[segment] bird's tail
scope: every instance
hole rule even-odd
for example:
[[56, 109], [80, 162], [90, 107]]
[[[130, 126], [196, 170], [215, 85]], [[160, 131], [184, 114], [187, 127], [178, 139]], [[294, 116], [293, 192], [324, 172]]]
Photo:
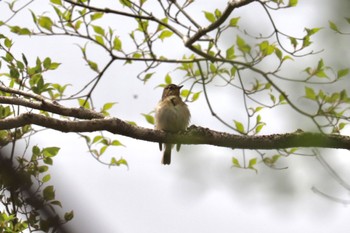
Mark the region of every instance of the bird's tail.
[[170, 144], [165, 144], [165, 149], [161, 163], [165, 165], [170, 165], [171, 161], [171, 153], [172, 145]]

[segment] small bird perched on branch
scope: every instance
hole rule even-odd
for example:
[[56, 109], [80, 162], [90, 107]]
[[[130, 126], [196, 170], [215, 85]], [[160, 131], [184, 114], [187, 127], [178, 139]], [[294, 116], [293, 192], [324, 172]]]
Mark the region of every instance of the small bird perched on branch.
[[[182, 100], [180, 96], [180, 89], [184, 86], [178, 86], [174, 84], [169, 84], [164, 88], [161, 101], [157, 105], [155, 113], [155, 127], [156, 129], [174, 133], [181, 131], [186, 130], [190, 120], [190, 112], [186, 104]], [[171, 164], [171, 151], [173, 144], [165, 144], [165, 149], [162, 160], [162, 164], [167, 165]], [[181, 145], [177, 145], [177, 149], [178, 151]], [[162, 149], [162, 146], [160, 142], [160, 149]]]

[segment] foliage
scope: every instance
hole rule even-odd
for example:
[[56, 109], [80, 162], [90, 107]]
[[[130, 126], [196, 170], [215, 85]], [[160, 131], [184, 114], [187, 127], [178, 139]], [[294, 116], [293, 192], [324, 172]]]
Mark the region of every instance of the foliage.
[[[46, 1], [47, 5], [43, 13], [31, 6], [36, 0], [6, 1], [9, 14], [8, 18], [0, 18], [0, 28], [9, 30], [0, 35], [0, 75], [1, 79], [0, 100], [0, 119], [5, 120], [18, 117], [24, 112], [34, 112], [48, 118], [65, 119], [72, 121], [98, 119], [108, 117], [111, 109], [116, 103], [109, 102], [102, 105], [99, 114], [84, 116], [78, 119], [60, 104], [72, 100], [88, 114], [97, 110], [92, 95], [113, 64], [120, 63], [133, 69], [133, 63], [141, 63], [145, 66], [136, 77], [146, 84], [155, 79], [157, 68], [164, 64], [173, 64], [177, 76], [182, 76], [182, 81], [186, 86], [180, 94], [187, 102], [195, 102], [201, 99], [205, 101], [213, 116], [231, 132], [244, 136], [260, 135], [267, 127], [263, 112], [283, 106], [287, 106], [302, 117], [311, 121], [317, 131], [323, 134], [339, 134], [349, 123], [349, 99], [347, 89], [336, 85], [349, 78], [349, 67], [332, 67], [327, 64], [327, 59], [320, 57], [315, 64], [307, 64], [295, 73], [286, 76], [284, 71], [304, 57], [318, 56], [321, 51], [313, 52], [313, 39], [324, 30], [334, 31], [337, 36], [349, 35], [343, 27], [330, 20], [328, 27], [305, 28], [302, 36], [290, 35], [277, 27], [272, 12], [278, 10], [287, 10], [298, 6], [298, 0], [242, 1], [229, 1], [226, 8], [205, 10], [201, 8], [202, 18], [191, 17], [190, 12], [197, 9], [191, 8], [195, 1], [158, 1], [142, 0], [138, 1], [120, 0], [117, 6], [102, 2], [82, 0], [77, 1], [65, 0], [56, 0]], [[29, 144], [29, 137], [40, 132], [35, 125], [0, 130], [0, 147], [12, 149], [8, 161], [25, 178], [28, 188], [35, 187], [36, 195], [40, 195], [44, 205], [54, 210], [54, 206], [61, 207], [61, 203], [55, 199], [54, 187], [49, 185], [50, 179], [49, 168], [60, 149], [54, 146], [42, 148]], [[80, 88], [72, 92], [66, 90], [72, 85], [58, 81], [52, 84], [45, 76], [61, 68], [61, 64], [49, 57], [28, 57], [24, 54], [18, 55], [13, 52], [17, 36], [33, 37], [44, 36], [67, 36], [79, 39], [79, 48], [88, 69], [95, 75]], [[1, 170], [0, 196], [3, 207], [0, 217], [1, 227], [5, 232], [20, 232], [25, 229], [49, 231], [52, 227], [49, 220], [40, 217], [39, 208], [23, 195], [23, 187], [15, 187], [5, 170]], [[232, 91], [239, 92], [243, 98], [241, 111], [246, 115], [244, 119], [224, 119], [216, 113], [210, 100], [208, 88], [219, 83], [228, 93]], [[129, 165], [122, 156], [110, 158], [106, 163], [103, 159], [109, 148], [124, 146], [115, 134], [111, 136], [100, 131], [93, 134], [80, 133], [93, 157], [102, 163], [111, 166]], [[281, 157], [285, 157], [298, 152], [299, 148], [282, 149], [276, 146], [275, 151], [270, 153], [256, 149], [257, 156], [249, 157], [243, 152], [242, 157], [232, 156], [232, 167], [257, 170], [256, 165], [260, 162], [274, 168]], [[265, 12], [273, 33], [255, 35], [244, 28], [242, 21], [244, 16], [234, 15], [234, 8], [249, 7], [253, 1]], [[171, 43], [182, 44], [185, 52], [180, 58], [164, 52]], [[31, 22], [21, 25], [16, 24], [14, 18], [28, 11], [31, 16]], [[21, 154], [16, 154], [14, 149], [17, 141], [26, 141], [26, 148], [32, 148], [31, 154], [26, 150]], [[109, 58], [104, 64], [96, 57], [92, 55], [96, 48], [103, 50]], [[304, 92], [296, 97], [284, 90], [286, 85], [294, 85]], [[157, 86], [162, 87], [174, 81], [171, 71], [164, 76], [164, 82]], [[153, 110], [146, 114], [142, 114], [148, 123], [154, 124]], [[127, 32], [120, 30], [116, 24], [120, 19], [129, 26]], [[299, 98], [303, 98], [313, 107], [306, 107], [295, 101]], [[74, 212], [67, 212], [60, 223], [71, 220]], [[224, 39], [226, 34], [232, 36], [229, 44]], [[350, 25], [350, 19], [345, 17], [345, 23]]]

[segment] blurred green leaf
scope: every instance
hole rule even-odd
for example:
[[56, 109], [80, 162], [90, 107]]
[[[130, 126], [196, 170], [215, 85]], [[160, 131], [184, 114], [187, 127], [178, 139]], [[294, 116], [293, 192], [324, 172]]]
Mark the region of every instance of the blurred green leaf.
[[154, 125], [154, 117], [152, 115], [148, 114], [142, 114], [145, 118], [147, 122], [153, 125]]
[[244, 53], [250, 53], [251, 49], [251, 47], [246, 43], [244, 39], [239, 36], [237, 36], [236, 42], [239, 49], [241, 51]]
[[51, 18], [45, 16], [41, 16], [38, 18], [38, 22], [39, 26], [43, 28], [48, 30], [48, 31], [52, 32], [53, 23], [51, 19]]
[[51, 3], [58, 5], [62, 5], [62, 1], [60, 0], [50, 0]]
[[340, 33], [340, 32], [337, 26], [334, 22], [330, 21], [328, 21], [329, 23], [329, 27], [334, 31], [338, 33]]
[[235, 17], [237, 18], [231, 18], [229, 24], [230, 27], [237, 27], [238, 22], [240, 19], [240, 17]]
[[172, 84], [172, 79], [170, 75], [169, 74], [168, 72], [167, 75], [165, 77], [165, 83], [168, 84]]
[[337, 75], [337, 77], [338, 79], [348, 75], [349, 73], [349, 69], [348, 68], [346, 69], [338, 70]]
[[288, 6], [293, 7], [297, 5], [298, 4], [298, 0], [289, 0], [289, 2]]
[[313, 89], [309, 87], [305, 87], [305, 97], [312, 100], [316, 100], [316, 94], [314, 90], [315, 89]]
[[111, 166], [115, 166], [126, 165], [124, 166], [128, 167], [128, 164], [126, 160], [122, 158], [121, 158], [118, 160], [113, 157], [113, 159], [112, 157], [110, 163], [109, 167]]
[[89, 102], [84, 99], [78, 99], [79, 106], [84, 108], [87, 109], [91, 109]]
[[122, 41], [117, 37], [115, 37], [113, 41], [113, 49], [119, 51], [123, 50], [122, 49]]
[[232, 46], [226, 50], [226, 59], [231, 60], [235, 58], [235, 55], [234, 46]]
[[158, 38], [162, 40], [162, 41], [166, 38], [171, 37], [173, 34], [174, 33], [168, 30], [163, 30], [160, 34]]
[[119, 1], [122, 5], [127, 7], [131, 7], [132, 5], [130, 0], [119, 0]]
[[125, 146], [118, 140], [113, 140], [111, 144], [113, 146]]
[[43, 149], [42, 152], [45, 157], [52, 157], [57, 155], [60, 149], [59, 147], [47, 147]]
[[104, 36], [105, 35], [105, 31], [104, 28], [101, 27], [96, 25], [92, 25], [92, 27], [95, 33], [100, 34], [98, 35]]
[[74, 217], [74, 211], [69, 211], [71, 212], [66, 212], [64, 215], [64, 217], [65, 221], [69, 221], [73, 219]]
[[196, 101], [199, 97], [201, 93], [201, 91], [199, 92], [197, 92], [192, 95], [192, 102]]
[[234, 122], [236, 130], [240, 132], [241, 133], [245, 133], [243, 124], [241, 122], [234, 120]]
[[90, 60], [87, 60], [87, 62], [90, 68], [94, 71], [98, 73], [99, 73], [99, 69], [97, 63], [94, 62]]
[[43, 181], [44, 183], [49, 181], [51, 179], [51, 175], [49, 174], [45, 175], [42, 179], [42, 183]]
[[48, 186], [44, 188], [43, 192], [43, 196], [44, 200], [49, 201], [53, 200], [55, 197], [54, 187], [52, 186]]
[[110, 103], [105, 103], [103, 106], [102, 111], [107, 111], [113, 107], [116, 103], [117, 102], [108, 102]]
[[232, 157], [232, 163], [234, 167], [241, 168], [241, 166], [238, 159], [234, 157]]
[[208, 21], [212, 23], [216, 21], [216, 19], [213, 13], [205, 11], [204, 10], [205, 17]]
[[92, 21], [102, 18], [104, 14], [103, 12], [96, 12], [98, 13], [91, 14], [90, 17], [91, 21]]
[[154, 74], [154, 72], [150, 72], [152, 73], [148, 73], [144, 76], [143, 80], [145, 84]]

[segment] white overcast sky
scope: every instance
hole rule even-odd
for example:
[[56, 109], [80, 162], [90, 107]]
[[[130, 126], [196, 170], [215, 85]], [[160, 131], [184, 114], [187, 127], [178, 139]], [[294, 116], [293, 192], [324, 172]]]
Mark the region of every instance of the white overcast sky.
[[[230, 162], [232, 156], [239, 156], [240, 152], [209, 146], [183, 146], [180, 153], [173, 152], [172, 166], [164, 166], [160, 165], [161, 155], [157, 144], [120, 137], [116, 137], [127, 146], [109, 151], [111, 155], [125, 157], [130, 165], [129, 170], [125, 168], [109, 168], [100, 164], [89, 155], [83, 140], [74, 134], [65, 134], [49, 130], [32, 138], [32, 143], [41, 146], [60, 146], [61, 150], [52, 167], [52, 182], [55, 186], [57, 198], [62, 201], [64, 211], [74, 210], [76, 218], [68, 225], [74, 228], [74, 232], [131, 233], [147, 232], [154, 233], [191, 233], [195, 232], [208, 233], [216, 232], [225, 233], [233, 232], [246, 233], [285, 233], [308, 232], [327, 233], [331, 232], [344, 233], [350, 232], [350, 208], [323, 198], [310, 191], [313, 186], [339, 197], [350, 199], [349, 195], [329, 176], [314, 157], [291, 157], [283, 159], [280, 165], [289, 167], [283, 170], [274, 170], [260, 164], [258, 173], [246, 170], [232, 169]], [[136, 78], [139, 66], [125, 66], [116, 62], [107, 73], [94, 94], [96, 107], [106, 102], [118, 102], [112, 112], [113, 116], [128, 120], [132, 120], [143, 126], [153, 127], [146, 123], [140, 113], [148, 113], [158, 102], [162, 90], [154, 87], [162, 81], [166, 72], [173, 70], [173, 66], [162, 66], [153, 79], [145, 85]], [[94, 76], [86, 68], [81, 58], [81, 54], [72, 38], [60, 37], [43, 38], [33, 37], [29, 38], [13, 36], [17, 53], [24, 53], [34, 61], [36, 56], [43, 57], [49, 56], [62, 64], [57, 73], [53, 72], [44, 77], [49, 81], [80, 85]], [[318, 0], [300, 0], [299, 8], [276, 13], [278, 27], [283, 27], [289, 32], [301, 33], [305, 27], [327, 26], [328, 19], [334, 20], [332, 12], [339, 11], [339, 15], [349, 16], [347, 9], [339, 9], [341, 1], [337, 4], [332, 1]], [[240, 106], [239, 100], [233, 99], [219, 88], [211, 88], [215, 109], [226, 119], [238, 118], [244, 116], [235, 110], [235, 106]], [[189, 105], [192, 115], [192, 124], [199, 125], [218, 130], [227, 130], [212, 117], [203, 99]], [[346, 180], [350, 180], [348, 151], [324, 150], [322, 154]], [[291, 116], [285, 116], [282, 111], [265, 114], [273, 124], [268, 124], [266, 133], [275, 132], [290, 132], [296, 130], [299, 122], [288, 122]], [[233, 15], [241, 15], [243, 23], [251, 24], [250, 28], [265, 27], [262, 19], [266, 17], [256, 3], [239, 10]], [[192, 8], [198, 16], [202, 14], [202, 10], [224, 9], [225, 1], [212, 1], [196, 0], [202, 9]], [[31, 8], [38, 12], [45, 10], [47, 1], [41, 0]], [[103, 62], [107, 55], [96, 51], [93, 55], [94, 59]], [[325, 54], [342, 49], [327, 44]], [[174, 49], [170, 46], [168, 52], [172, 54], [182, 54], [184, 50]], [[0, 1], [0, 12], [5, 9], [4, 1]], [[23, 22], [23, 18], [16, 18], [14, 22]], [[177, 77], [175, 81], [180, 82], [182, 77]], [[118, 30], [124, 29], [122, 24]], [[332, 43], [325, 38], [325, 42]]]

